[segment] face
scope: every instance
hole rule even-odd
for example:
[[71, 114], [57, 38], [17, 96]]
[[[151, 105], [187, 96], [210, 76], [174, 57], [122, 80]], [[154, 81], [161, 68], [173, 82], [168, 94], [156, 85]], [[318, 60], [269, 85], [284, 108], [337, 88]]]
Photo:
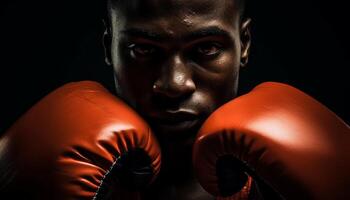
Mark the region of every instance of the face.
[[236, 96], [239, 71], [242, 62], [247, 56], [250, 44], [248, 27], [250, 21], [241, 21], [233, 0], [134, 0], [120, 1], [111, 5], [111, 22], [107, 29], [104, 40], [105, 42], [107, 62], [114, 67], [117, 93], [140, 114], [145, 118], [159, 138], [172, 141], [192, 138], [202, 123], [215, 109]]

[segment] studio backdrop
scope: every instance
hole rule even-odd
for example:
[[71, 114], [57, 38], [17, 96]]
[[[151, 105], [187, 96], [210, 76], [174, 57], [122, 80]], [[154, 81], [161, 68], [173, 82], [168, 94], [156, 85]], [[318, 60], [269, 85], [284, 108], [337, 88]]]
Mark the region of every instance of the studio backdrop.
[[[80, 0], [46, 1], [39, 1], [10, 0], [0, 2], [0, 70], [1, 77], [0, 134], [4, 132], [15, 120], [41, 98], [54, 89], [67, 82], [82, 80], [97, 80], [113, 91], [112, 69], [104, 64], [104, 56], [101, 38], [104, 30], [102, 19], [105, 15], [105, 6], [103, 0], [87, 1]], [[345, 1], [338, 0], [328, 1], [307, 0], [301, 1], [261, 0], [249, 0], [246, 13], [252, 18], [252, 48], [248, 66], [241, 70], [240, 85], [240, 94], [245, 93], [257, 84], [264, 81], [277, 81], [291, 84], [306, 92], [327, 106], [342, 118], [349, 123], [349, 103], [350, 79], [348, 71], [350, 61], [348, 21], [349, 17]]]

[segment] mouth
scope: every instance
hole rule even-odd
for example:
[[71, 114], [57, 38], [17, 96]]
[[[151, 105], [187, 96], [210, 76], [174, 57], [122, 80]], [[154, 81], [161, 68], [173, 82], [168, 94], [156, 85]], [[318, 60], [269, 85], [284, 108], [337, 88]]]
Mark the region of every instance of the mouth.
[[180, 109], [175, 111], [169, 110], [167, 110], [163, 112], [152, 113], [150, 116], [150, 120], [152, 124], [158, 131], [163, 132], [166, 134], [169, 134], [174, 133], [179, 134], [186, 133], [192, 130], [196, 127], [197, 127], [201, 120], [199, 114], [190, 110]]

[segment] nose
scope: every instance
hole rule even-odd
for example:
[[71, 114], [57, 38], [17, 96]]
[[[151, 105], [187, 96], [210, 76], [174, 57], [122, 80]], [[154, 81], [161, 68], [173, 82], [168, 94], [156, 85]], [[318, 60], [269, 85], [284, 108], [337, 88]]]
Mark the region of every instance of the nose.
[[168, 59], [162, 67], [158, 79], [154, 82], [153, 89], [154, 93], [163, 97], [172, 98], [172, 99], [177, 98], [183, 97], [193, 93], [196, 89], [195, 84], [192, 79], [192, 72], [190, 68], [186, 67], [186, 65], [182, 58], [178, 54]]

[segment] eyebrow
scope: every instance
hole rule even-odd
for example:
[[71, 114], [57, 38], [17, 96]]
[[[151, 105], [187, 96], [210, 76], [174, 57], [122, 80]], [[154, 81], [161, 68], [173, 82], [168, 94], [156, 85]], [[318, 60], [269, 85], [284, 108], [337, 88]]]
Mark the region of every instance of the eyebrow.
[[121, 32], [121, 33], [129, 36], [136, 37], [141, 37], [146, 38], [152, 40], [164, 40], [168, 38], [165, 35], [158, 33], [150, 31], [145, 29], [135, 28], [130, 28], [122, 31]]
[[[196, 30], [182, 37], [185, 41], [188, 41], [206, 37], [217, 36], [225, 37], [226, 38], [230, 39], [232, 38], [229, 32], [220, 28], [216, 26], [210, 26], [212, 27], [208, 27]], [[124, 30], [120, 32], [129, 36], [146, 38], [147, 39], [157, 41], [171, 40], [171, 36], [164, 34], [151, 31], [145, 29], [135, 28], [132, 28]]]
[[229, 32], [218, 27], [214, 26], [213, 27], [209, 27], [197, 30], [191, 33], [184, 37], [186, 41], [187, 40], [192, 40], [205, 37], [218, 36], [219, 36], [231, 39], [231, 36]]

